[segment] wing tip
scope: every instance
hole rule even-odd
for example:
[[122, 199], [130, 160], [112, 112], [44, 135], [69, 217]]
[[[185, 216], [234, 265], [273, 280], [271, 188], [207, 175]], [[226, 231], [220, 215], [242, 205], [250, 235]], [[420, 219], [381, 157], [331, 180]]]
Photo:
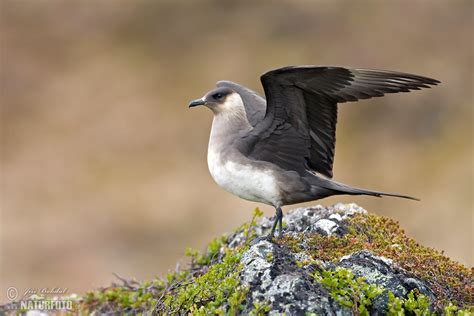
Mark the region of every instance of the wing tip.
[[423, 84], [427, 85], [426, 84], [430, 85], [435, 86], [441, 83], [441, 81], [427, 76], [417, 75], [405, 72], [386, 70], [373, 69], [363, 68], [354, 68], [350, 70], [363, 74], [375, 76], [380, 75], [392, 75], [394, 76], [393, 80], [401, 80], [414, 81], [413, 84], [416, 84], [421, 87], [426, 88], [431, 88], [429, 87], [424, 87]]

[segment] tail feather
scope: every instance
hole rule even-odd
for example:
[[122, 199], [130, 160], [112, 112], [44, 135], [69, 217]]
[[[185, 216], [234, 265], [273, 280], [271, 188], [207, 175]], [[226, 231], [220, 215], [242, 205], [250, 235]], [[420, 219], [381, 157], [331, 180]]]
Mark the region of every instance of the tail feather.
[[413, 200], [417, 201], [421, 201], [418, 198], [406, 195], [389, 193], [376, 191], [372, 191], [363, 189], [348, 187], [349, 189], [346, 194], [355, 195], [367, 195], [379, 197], [385, 196], [401, 198]]
[[340, 183], [327, 179], [319, 179], [322, 181], [318, 181], [319, 183], [315, 185], [315, 187], [324, 188], [333, 191], [332, 195], [336, 194], [337, 195], [341, 194], [356, 195], [366, 195], [378, 197], [387, 196], [408, 199], [418, 201], [420, 201], [420, 199], [406, 195], [389, 193], [382, 192], [369, 190], [366, 189], [356, 188]]

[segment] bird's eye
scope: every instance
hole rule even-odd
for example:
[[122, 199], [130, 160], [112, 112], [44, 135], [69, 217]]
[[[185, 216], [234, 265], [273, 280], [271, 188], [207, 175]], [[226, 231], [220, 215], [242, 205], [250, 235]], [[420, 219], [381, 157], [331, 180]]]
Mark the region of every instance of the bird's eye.
[[213, 98], [218, 100], [223, 98], [223, 94], [221, 93], [215, 93], [214, 95], [213, 93]]

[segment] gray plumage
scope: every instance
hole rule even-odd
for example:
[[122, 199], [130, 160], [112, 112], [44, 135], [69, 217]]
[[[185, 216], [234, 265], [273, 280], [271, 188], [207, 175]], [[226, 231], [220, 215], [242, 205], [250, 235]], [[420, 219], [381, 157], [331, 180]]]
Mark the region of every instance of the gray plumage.
[[281, 206], [314, 200], [340, 194], [381, 196], [385, 195], [413, 199], [407, 196], [373, 191], [351, 187], [332, 180], [337, 116], [337, 103], [382, 96], [388, 93], [407, 92], [436, 85], [439, 81], [425, 77], [397, 72], [363, 69], [352, 69], [340, 67], [290, 66], [269, 71], [260, 77], [265, 92], [266, 100], [250, 89], [229, 81], [219, 81], [216, 88], [202, 98], [192, 102], [189, 107], [204, 104], [214, 112], [214, 117], [208, 152], [208, 165], [214, 180], [226, 190], [243, 198], [272, 205], [277, 209], [277, 216], [271, 235], [272, 236], [278, 221], [281, 229]]

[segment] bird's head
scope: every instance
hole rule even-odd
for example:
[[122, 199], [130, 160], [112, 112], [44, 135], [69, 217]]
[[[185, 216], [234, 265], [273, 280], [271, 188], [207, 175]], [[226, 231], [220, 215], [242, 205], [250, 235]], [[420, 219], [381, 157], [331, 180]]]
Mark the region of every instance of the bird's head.
[[242, 99], [238, 93], [231, 89], [226, 87], [219, 87], [208, 92], [202, 98], [194, 100], [189, 103], [190, 108], [195, 106], [204, 105], [213, 111], [214, 114], [227, 113], [232, 113], [237, 111], [241, 112], [244, 107]]

